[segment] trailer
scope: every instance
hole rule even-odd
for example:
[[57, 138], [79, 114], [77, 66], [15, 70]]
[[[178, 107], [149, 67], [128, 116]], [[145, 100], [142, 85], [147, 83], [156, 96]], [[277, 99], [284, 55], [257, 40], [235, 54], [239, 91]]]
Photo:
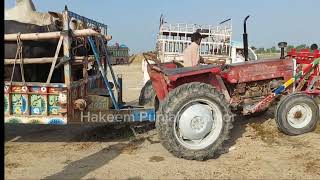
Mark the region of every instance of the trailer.
[[[155, 117], [154, 109], [135, 106], [127, 106], [122, 100], [122, 75], [116, 75], [112, 68], [112, 64], [107, 51], [106, 42], [112, 38], [108, 34], [108, 26], [77, 14], [69, 10], [66, 6], [63, 13], [63, 31], [59, 32], [38, 33], [24, 34], [5, 34], [5, 41], [19, 41], [31, 40], [35, 41], [49, 39], [59, 39], [54, 57], [31, 58], [27, 59], [22, 57], [13, 59], [5, 59], [5, 69], [8, 65], [19, 66], [23, 71], [23, 66], [27, 64], [35, 66], [46, 63], [50, 63], [51, 67], [46, 82], [24, 82], [24, 73], [21, 73], [22, 78], [22, 82], [6, 81], [4, 88], [4, 105], [5, 123], [46, 124], [57, 124], [55, 125], [67, 124], [99, 123], [143, 121], [148, 120], [153, 121]], [[80, 57], [76, 56], [71, 52], [72, 46], [71, 41], [78, 37], [84, 38], [93, 51], [93, 55]], [[70, 21], [72, 18], [86, 23], [87, 29], [73, 30], [70, 29]], [[55, 83], [50, 82], [54, 73], [61, 66], [63, 70], [63, 78], [61, 82]], [[74, 70], [80, 70], [81, 74], [80, 79], [74, 76]], [[59, 57], [59, 50], [63, 48], [63, 57]], [[14, 75], [14, 67], [11, 74]], [[91, 66], [90, 72], [87, 70]]]

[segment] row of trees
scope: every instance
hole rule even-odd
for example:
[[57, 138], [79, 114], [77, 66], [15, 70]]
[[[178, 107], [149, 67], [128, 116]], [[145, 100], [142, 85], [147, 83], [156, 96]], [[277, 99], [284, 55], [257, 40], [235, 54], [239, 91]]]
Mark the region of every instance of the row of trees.
[[[279, 49], [274, 46], [270, 48], [259, 48], [251, 47], [257, 54], [270, 53], [280, 53], [280, 49]], [[287, 52], [291, 51], [291, 49], [296, 48], [299, 52], [302, 49], [310, 49], [310, 47], [305, 44], [302, 44], [297, 46], [289, 45], [287, 46], [286, 49]]]

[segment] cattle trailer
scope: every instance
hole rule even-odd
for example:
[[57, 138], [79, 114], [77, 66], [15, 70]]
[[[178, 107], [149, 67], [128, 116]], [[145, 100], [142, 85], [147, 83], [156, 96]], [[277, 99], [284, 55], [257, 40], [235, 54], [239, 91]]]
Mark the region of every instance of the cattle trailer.
[[[155, 120], [155, 112], [153, 108], [149, 108], [128, 106], [122, 101], [122, 79], [121, 75], [116, 76], [113, 71], [110, 58], [105, 47], [106, 43], [111, 38], [107, 34], [107, 25], [92, 20], [70, 11], [66, 8], [62, 13], [63, 17], [63, 31], [59, 32], [24, 34], [5, 34], [5, 41], [17, 41], [31, 40], [35, 41], [47, 39], [59, 39], [56, 52], [54, 57], [32, 58], [28, 58], [5, 59], [5, 65], [10, 65], [23, 67], [25, 65], [37, 65], [46, 63], [50, 63], [51, 67], [46, 82], [19, 82], [5, 81], [4, 92], [4, 103], [5, 123], [42, 124], [54, 124], [58, 125], [67, 124], [92, 123], [107, 123], [114, 122]], [[75, 38], [83, 38], [86, 43], [93, 49], [94, 55], [86, 56], [75, 56], [72, 52], [72, 40]], [[70, 30], [70, 19], [72, 18], [84, 22], [88, 29]], [[55, 83], [50, 82], [55, 71], [60, 66], [63, 70], [63, 82]], [[75, 77], [75, 70], [80, 70], [81, 78]], [[63, 57], [59, 57], [59, 52], [63, 47]], [[88, 66], [92, 66], [89, 73]], [[24, 74], [20, 73], [23, 80]], [[14, 67], [11, 74], [14, 75]], [[107, 77], [111, 77], [111, 82]]]

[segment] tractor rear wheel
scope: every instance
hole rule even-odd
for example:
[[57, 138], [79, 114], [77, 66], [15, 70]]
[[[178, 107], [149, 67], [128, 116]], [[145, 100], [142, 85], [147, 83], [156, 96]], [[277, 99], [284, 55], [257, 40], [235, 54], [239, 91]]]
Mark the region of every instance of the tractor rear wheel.
[[175, 90], [171, 91], [165, 99], [161, 103], [158, 118], [156, 122], [156, 126], [159, 134], [162, 145], [170, 152], [174, 155], [181, 158], [197, 160], [203, 160], [213, 158], [219, 150], [222, 150], [223, 144], [229, 137], [230, 130], [232, 129], [233, 115], [223, 95], [217, 91], [214, 87], [208, 84], [194, 82], [179, 86]]
[[275, 112], [276, 120], [279, 130], [288, 135], [299, 135], [313, 131], [316, 127], [318, 120], [320, 119], [319, 114], [319, 108], [317, 104], [313, 98], [305, 94], [299, 93], [294, 93], [283, 98], [279, 103], [277, 107]]

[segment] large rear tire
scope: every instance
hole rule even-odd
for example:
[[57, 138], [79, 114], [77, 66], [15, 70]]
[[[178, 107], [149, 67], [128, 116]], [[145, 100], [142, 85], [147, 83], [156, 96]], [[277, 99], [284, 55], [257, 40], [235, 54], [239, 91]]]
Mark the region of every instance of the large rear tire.
[[205, 160], [214, 157], [220, 149], [221, 151], [224, 143], [229, 137], [230, 130], [232, 129], [233, 116], [229, 107], [225, 100], [224, 96], [220, 93], [212, 86], [208, 84], [194, 82], [179, 86], [175, 90], [171, 91], [165, 99], [161, 102], [159, 112], [158, 118], [156, 122], [156, 127], [158, 131], [162, 145], [170, 152], [177, 157], [193, 160]]
[[288, 135], [299, 135], [310, 132], [314, 131], [316, 127], [318, 120], [320, 119], [319, 114], [319, 108], [315, 100], [311, 97], [307, 95], [300, 93], [294, 93], [283, 98], [279, 103], [277, 107], [275, 112], [276, 120], [279, 130]]

